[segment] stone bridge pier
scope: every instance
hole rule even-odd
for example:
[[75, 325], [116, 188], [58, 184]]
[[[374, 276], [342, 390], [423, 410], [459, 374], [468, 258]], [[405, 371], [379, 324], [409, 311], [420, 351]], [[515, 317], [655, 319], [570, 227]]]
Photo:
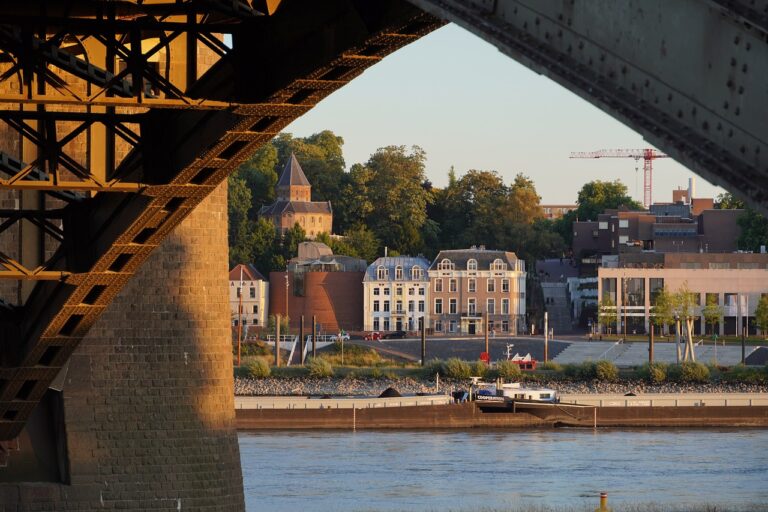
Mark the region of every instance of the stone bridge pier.
[[176, 228], [121, 291], [76, 350], [58, 383], [63, 393], [50, 391], [20, 438], [4, 445], [1, 473], [5, 482], [0, 485], [0, 510], [149, 510], [244, 511], [243, 486], [234, 417], [233, 379], [228, 300], [226, 190], [225, 182]]

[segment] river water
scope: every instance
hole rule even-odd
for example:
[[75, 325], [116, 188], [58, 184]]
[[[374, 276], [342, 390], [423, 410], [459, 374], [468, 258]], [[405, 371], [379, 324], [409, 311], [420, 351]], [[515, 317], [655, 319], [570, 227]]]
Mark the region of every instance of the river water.
[[594, 511], [601, 490], [609, 492], [609, 506], [659, 504], [662, 509], [679, 509], [690, 505], [721, 504], [727, 509], [768, 510], [768, 430], [735, 429], [691, 430], [686, 429], [624, 430], [559, 429], [526, 431], [496, 430], [448, 431], [306, 431], [241, 433], [239, 437], [248, 512], [457, 511], [485, 511], [550, 508]]

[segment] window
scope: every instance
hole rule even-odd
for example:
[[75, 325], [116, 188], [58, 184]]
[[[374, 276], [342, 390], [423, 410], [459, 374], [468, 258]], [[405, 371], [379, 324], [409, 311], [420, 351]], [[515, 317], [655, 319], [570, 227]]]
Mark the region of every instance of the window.
[[409, 288], [408, 291], [408, 295], [414, 295], [414, 288]]
[[509, 279], [502, 279], [502, 292], [506, 292], [505, 293], [510, 291], [510, 283]]
[[239, 299], [241, 296], [241, 288], [239, 287], [237, 287], [236, 291], [236, 295]]
[[487, 306], [486, 310], [488, 314], [495, 314], [495, 299], [491, 298], [487, 299]]
[[508, 315], [510, 311], [509, 304], [509, 299], [504, 298], [506, 299], [502, 299], [501, 304], [501, 314]]
[[442, 278], [438, 278], [436, 279], [435, 280], [435, 292], [442, 292], [443, 290], [443, 282]]
[[424, 300], [420, 300], [419, 302], [418, 300], [418, 312], [419, 312], [423, 313], [425, 310], [425, 302]]
[[379, 319], [379, 318], [374, 318], [373, 323], [373, 330], [378, 332], [380, 324]]
[[388, 279], [388, 269], [386, 268], [382, 265], [381, 265], [377, 267], [377, 279], [382, 280]]
[[469, 278], [468, 281], [468, 292], [471, 293], [475, 293], [476, 291], [476, 279], [474, 278]]
[[403, 288], [400, 286], [399, 285], [396, 289], [396, 295], [402, 295], [403, 293]]
[[502, 271], [507, 269], [507, 264], [502, 261], [502, 260], [497, 258], [492, 263], [490, 268], [491, 270]]
[[600, 225], [598, 226], [600, 230], [607, 230], [608, 228], [608, 222], [606, 221], [602, 221], [598, 223]]
[[452, 298], [450, 299], [449, 300], [449, 314], [456, 314], [457, 312], [457, 299], [453, 298]]
[[389, 331], [390, 329], [390, 322], [388, 318], [385, 318], [383, 322], [383, 330], [385, 331]]
[[454, 270], [455, 266], [449, 259], [445, 258], [438, 264], [438, 270]]
[[619, 219], [619, 228], [627, 228], [629, 227], [629, 223], [628, 219]]
[[259, 313], [259, 305], [254, 303], [253, 308], [251, 311], [254, 315], [258, 315]]
[[379, 296], [380, 294], [380, 288], [377, 287], [373, 289], [373, 295], [375, 296]]
[[423, 275], [423, 270], [421, 267], [417, 266], [413, 266], [411, 270], [411, 279], [414, 280], [422, 279]]
[[443, 328], [442, 321], [440, 320], [436, 320], [434, 326], [434, 330], [437, 332], [442, 332]]
[[472, 315], [476, 314], [476, 299], [474, 298], [469, 298], [468, 301], [468, 315]]
[[375, 312], [379, 312], [380, 310], [380, 302], [377, 300], [373, 302], [373, 311]]
[[469, 259], [467, 263], [467, 270], [472, 271], [476, 271], [477, 269], [477, 261], [474, 259]]
[[388, 287], [383, 289], [384, 291], [384, 295], [390, 295], [390, 287], [389, 289]]
[[251, 299], [255, 299], [256, 297], [256, 291], [255, 287], [251, 287], [250, 286], [249, 295]]
[[408, 303], [408, 311], [410, 312], [414, 312], [415, 310], [415, 303], [413, 300], [409, 300]]
[[383, 300], [383, 311], [385, 312], [389, 312], [390, 310], [390, 302], [389, 300], [385, 300], [384, 302]]
[[488, 279], [487, 282], [487, 292], [491, 293], [496, 291], [495, 283], [495, 279]]
[[503, 332], [508, 332], [509, 330], [509, 321], [505, 320], [504, 319], [501, 323]]
[[425, 288], [421, 287], [418, 289], [418, 293], [420, 296], [424, 296], [425, 294]]
[[709, 269], [730, 269], [730, 263], [726, 262], [711, 262], [707, 265]]
[[396, 312], [398, 313], [402, 313], [403, 311], [403, 301], [401, 300], [397, 300], [396, 303]]
[[629, 237], [626, 235], [620, 235], [619, 238], [619, 244], [627, 244], [629, 240]]
[[450, 320], [449, 325], [449, 332], [454, 333], [452, 332], [456, 332], [457, 323], [456, 320]]
[[395, 270], [395, 280], [402, 280], [403, 278], [403, 270], [402, 266], [398, 265]]
[[452, 277], [449, 281], [449, 292], [456, 292], [457, 290], [457, 279], [453, 278]]
[[443, 299], [438, 297], [435, 301], [434, 313], [437, 314], [442, 314], [443, 312]]

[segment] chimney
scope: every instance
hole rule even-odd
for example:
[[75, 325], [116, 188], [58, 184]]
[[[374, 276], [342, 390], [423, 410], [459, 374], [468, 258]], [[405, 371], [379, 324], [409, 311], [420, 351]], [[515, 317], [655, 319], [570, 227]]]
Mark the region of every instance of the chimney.
[[384, 248], [384, 257], [387, 257], [388, 252], [388, 248], [386, 245]]
[[689, 179], [688, 194], [688, 203], [691, 204], [693, 199], [694, 198], [696, 194], [695, 185], [695, 177], [690, 177]]

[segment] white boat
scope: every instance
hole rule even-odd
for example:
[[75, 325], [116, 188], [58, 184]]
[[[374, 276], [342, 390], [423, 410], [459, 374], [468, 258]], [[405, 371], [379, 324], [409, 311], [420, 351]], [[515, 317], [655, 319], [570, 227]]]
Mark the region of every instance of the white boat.
[[527, 387], [523, 384], [519, 382], [509, 383], [503, 383], [499, 382], [495, 383], [483, 382], [478, 379], [473, 378], [472, 385], [476, 390], [474, 394], [475, 399], [479, 401], [504, 402], [528, 402], [559, 403], [559, 398], [556, 390], [550, 388], [532, 387]]

